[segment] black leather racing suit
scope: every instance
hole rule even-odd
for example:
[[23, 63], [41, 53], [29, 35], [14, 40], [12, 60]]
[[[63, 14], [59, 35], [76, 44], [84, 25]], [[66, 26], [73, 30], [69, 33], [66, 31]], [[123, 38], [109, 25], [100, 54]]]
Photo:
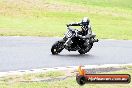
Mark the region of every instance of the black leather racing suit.
[[91, 34], [92, 36], [91, 26], [89, 25], [84, 25], [81, 23], [74, 23], [66, 25], [69, 26], [81, 26], [81, 29], [82, 30], [78, 31], [78, 37], [83, 38], [88, 38]]
[[[81, 44], [78, 45], [82, 45], [79, 47], [83, 48], [86, 48], [87, 46], [87, 44], [85, 40], [82, 39], [89, 38], [90, 36], [91, 34], [92, 36], [91, 26], [89, 25], [84, 25], [81, 23], [74, 23], [66, 25], [69, 26], [81, 26], [81, 30], [77, 32], [79, 33], [78, 34], [77, 39], [81, 39], [81, 43], [80, 41]], [[77, 42], [76, 44], [77, 40], [75, 40], [73, 46], [74, 44], [76, 47]], [[85, 45], [85, 43], [86, 43], [86, 44]]]

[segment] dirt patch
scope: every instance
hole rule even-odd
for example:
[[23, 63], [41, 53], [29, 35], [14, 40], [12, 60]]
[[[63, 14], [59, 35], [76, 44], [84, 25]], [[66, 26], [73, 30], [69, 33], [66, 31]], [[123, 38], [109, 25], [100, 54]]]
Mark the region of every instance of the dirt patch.
[[56, 2], [58, 1], [50, 2], [46, 0], [3, 0], [5, 1], [0, 1], [0, 14], [16, 15], [21, 15], [21, 14], [25, 15], [26, 13], [26, 15], [30, 14], [35, 11], [39, 12], [52, 11], [59, 11], [74, 12], [87, 13], [102, 14], [117, 16], [121, 16], [126, 17], [130, 15], [132, 14], [130, 14], [124, 13], [110, 10], [105, 8], [100, 8], [89, 6], [90, 7], [79, 5], [74, 5], [62, 3]]

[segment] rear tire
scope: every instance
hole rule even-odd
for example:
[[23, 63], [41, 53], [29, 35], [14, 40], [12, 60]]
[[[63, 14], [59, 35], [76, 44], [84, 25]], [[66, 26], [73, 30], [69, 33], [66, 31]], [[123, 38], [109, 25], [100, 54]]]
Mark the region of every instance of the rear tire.
[[[79, 52], [80, 54], [84, 54], [90, 51], [93, 45], [93, 43], [89, 44], [89, 46], [84, 49], [81, 49], [77, 51]], [[87, 48], [88, 48], [88, 49]], [[86, 50], [87, 49], [87, 50]]]
[[77, 51], [81, 54], [85, 54], [85, 50], [83, 49], [81, 49]]
[[61, 52], [64, 48], [63, 46], [64, 42], [62, 39], [61, 41], [57, 41], [52, 47], [51, 49], [51, 53], [54, 55], [56, 55]]
[[91, 43], [88, 47], [88, 51], [87, 49], [86, 53], [90, 51], [93, 45], [93, 43]]

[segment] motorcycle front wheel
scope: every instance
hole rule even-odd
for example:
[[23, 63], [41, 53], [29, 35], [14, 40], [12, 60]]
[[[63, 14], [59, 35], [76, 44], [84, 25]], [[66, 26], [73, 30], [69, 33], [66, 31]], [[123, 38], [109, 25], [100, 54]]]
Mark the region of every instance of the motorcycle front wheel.
[[58, 41], [52, 46], [51, 51], [53, 55], [56, 55], [61, 52], [64, 48], [63, 45], [64, 47], [64, 41], [62, 40], [60, 41]]

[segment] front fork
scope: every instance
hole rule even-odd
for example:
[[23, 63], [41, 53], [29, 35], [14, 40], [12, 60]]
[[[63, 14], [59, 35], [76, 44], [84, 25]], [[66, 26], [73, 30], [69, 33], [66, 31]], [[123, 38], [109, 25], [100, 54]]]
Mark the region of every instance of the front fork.
[[71, 41], [71, 38], [68, 38], [64, 44], [64, 46], [68, 46]]

